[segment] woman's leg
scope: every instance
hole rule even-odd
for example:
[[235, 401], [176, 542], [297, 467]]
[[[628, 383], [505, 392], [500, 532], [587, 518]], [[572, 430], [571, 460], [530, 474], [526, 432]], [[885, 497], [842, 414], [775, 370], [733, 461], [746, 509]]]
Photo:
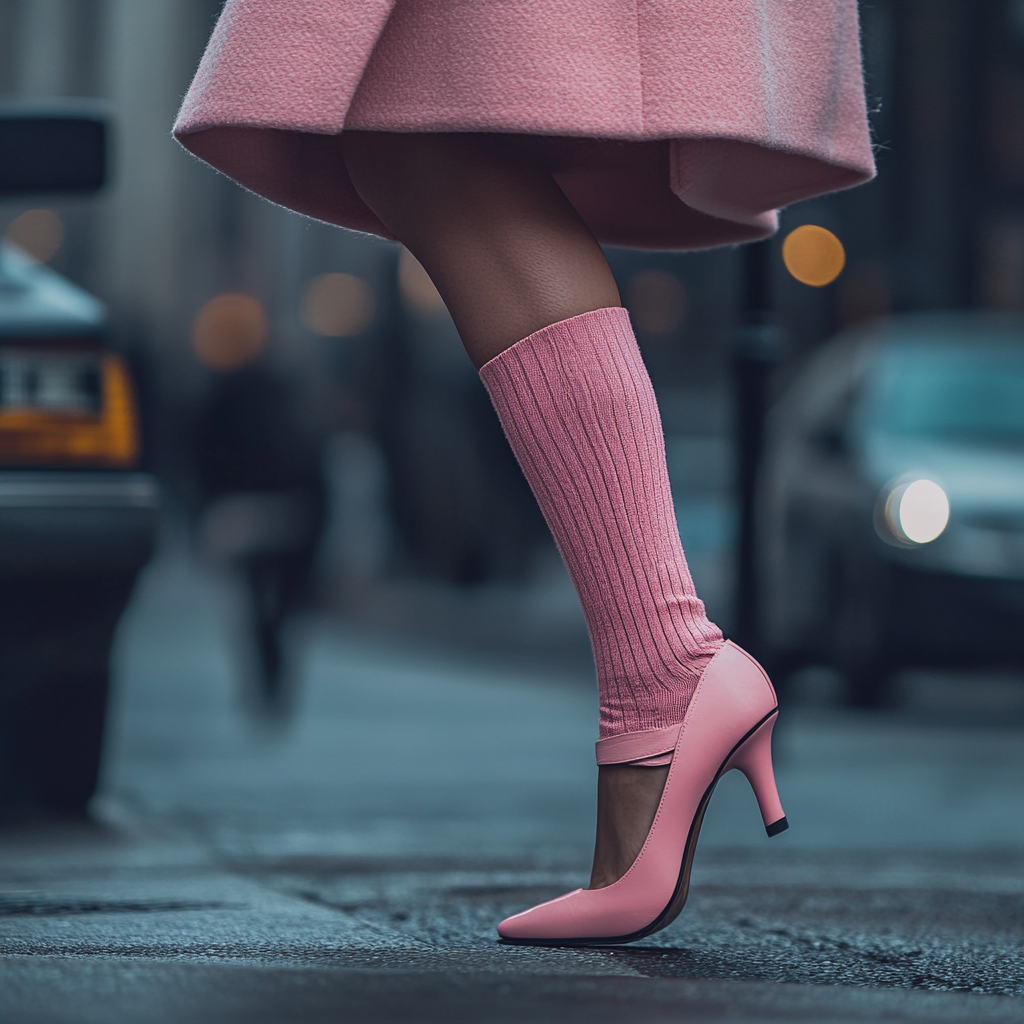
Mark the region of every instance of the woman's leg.
[[[446, 302], [474, 364], [480, 369], [506, 432], [556, 538], [583, 603], [597, 662], [602, 714], [602, 739], [656, 733], [680, 721], [701, 673], [721, 643], [721, 634], [707, 619], [695, 595], [678, 538], [665, 467], [661, 426], [652, 390], [611, 273], [598, 244], [556, 184], [537, 143], [495, 136], [352, 133], [342, 136], [346, 164], [356, 189], [379, 218], [421, 261]], [[599, 772], [597, 841], [591, 887], [609, 885], [625, 872], [638, 854], [654, 817], [668, 768], [606, 763]]]
[[422, 263], [447, 304], [470, 358], [477, 368], [532, 332], [582, 312], [621, 305], [617, 286], [599, 245], [539, 159], [516, 146], [516, 139], [495, 135], [352, 132], [342, 135], [344, 158], [356, 189], [369, 207]]

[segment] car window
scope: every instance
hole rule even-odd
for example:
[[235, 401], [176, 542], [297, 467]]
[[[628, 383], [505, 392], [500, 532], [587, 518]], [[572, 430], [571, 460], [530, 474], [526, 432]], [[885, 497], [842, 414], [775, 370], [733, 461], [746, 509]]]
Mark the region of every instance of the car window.
[[958, 443], [990, 446], [1024, 448], [1024, 345], [970, 343], [962, 345], [941, 344], [894, 348], [881, 352], [870, 390], [865, 426], [888, 433], [933, 438]]

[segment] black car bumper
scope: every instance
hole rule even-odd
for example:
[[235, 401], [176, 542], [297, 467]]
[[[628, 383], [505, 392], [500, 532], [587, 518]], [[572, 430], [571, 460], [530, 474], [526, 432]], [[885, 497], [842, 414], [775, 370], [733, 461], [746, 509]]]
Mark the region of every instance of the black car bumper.
[[156, 537], [159, 488], [154, 476], [144, 473], [62, 472], [22, 472], [0, 471], [0, 576], [71, 575], [127, 575], [138, 571], [151, 555]]

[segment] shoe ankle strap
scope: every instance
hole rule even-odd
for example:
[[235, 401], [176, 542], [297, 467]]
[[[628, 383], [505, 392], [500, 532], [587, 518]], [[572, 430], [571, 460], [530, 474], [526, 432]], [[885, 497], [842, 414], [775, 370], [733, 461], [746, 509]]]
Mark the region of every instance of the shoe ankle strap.
[[669, 763], [677, 742], [681, 723], [672, 726], [623, 734], [599, 739], [595, 745], [597, 761], [598, 765], [618, 764], [633, 762], [642, 762], [650, 766]]

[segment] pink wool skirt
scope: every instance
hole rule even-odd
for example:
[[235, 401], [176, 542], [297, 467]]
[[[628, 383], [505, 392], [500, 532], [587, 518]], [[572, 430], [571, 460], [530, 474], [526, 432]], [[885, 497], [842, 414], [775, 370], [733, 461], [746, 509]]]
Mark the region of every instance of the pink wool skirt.
[[856, 0], [228, 0], [177, 118], [174, 134], [188, 150], [258, 194], [308, 216], [352, 229], [392, 237], [352, 188], [337, 141], [344, 130], [507, 133], [598, 141], [557, 146], [553, 171], [562, 189], [602, 243], [654, 249], [697, 249], [758, 239], [774, 231], [779, 207], [868, 180], [874, 172], [863, 85]]

